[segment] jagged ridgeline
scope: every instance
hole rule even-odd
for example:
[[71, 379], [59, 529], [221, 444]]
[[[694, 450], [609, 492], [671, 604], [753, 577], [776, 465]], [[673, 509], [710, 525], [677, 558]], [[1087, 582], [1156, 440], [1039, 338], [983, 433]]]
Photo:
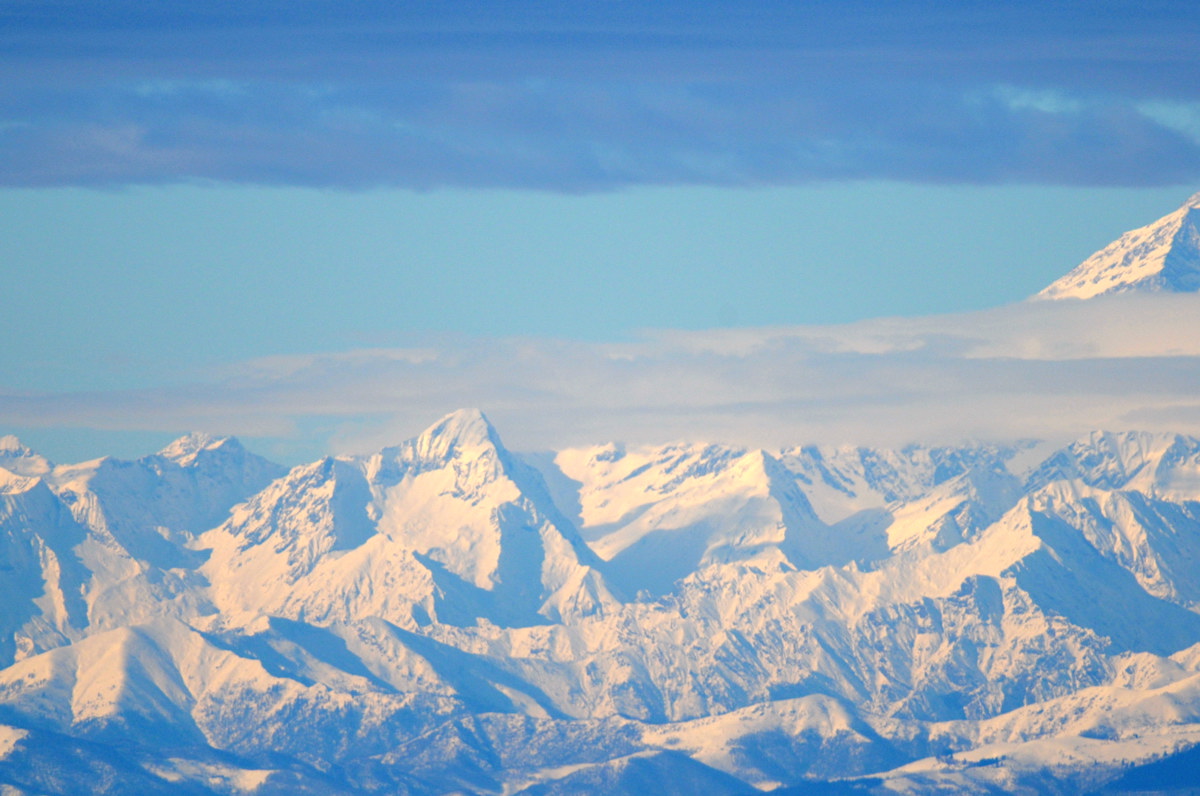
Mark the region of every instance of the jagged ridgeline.
[[59, 468], [8, 438], [0, 462], [0, 524], [5, 565], [2, 662], [3, 778], [35, 793], [100, 788], [112, 792], [280, 792], [493, 793], [642, 792], [653, 783], [688, 792], [732, 792], [830, 779], [1005, 788], [1053, 779], [1087, 785], [1200, 740], [1200, 567], [1200, 443], [1184, 436], [1098, 433], [1045, 456], [1031, 468], [1027, 446], [874, 449], [801, 447], [772, 453], [709, 444], [638, 448], [608, 445], [523, 457], [508, 451], [481, 413], [463, 410], [441, 420], [418, 438], [365, 458], [329, 458], [285, 472], [227, 440], [192, 436], [135, 463], [107, 459]]
[[[805, 446], [768, 451], [705, 443], [639, 447], [610, 444], [533, 454], [511, 452], [480, 411], [451, 413], [414, 439], [367, 456], [327, 458], [290, 469], [269, 463], [230, 439], [191, 435], [142, 460], [56, 465], [10, 437], [0, 439], [0, 783], [6, 793], [621, 794], [791, 792], [1079, 792], [1180, 786], [1200, 744], [1200, 441], [1178, 434], [1096, 432], [1060, 448], [1031, 442], [878, 448]], [[1195, 201], [1090, 259], [1042, 297], [1084, 298], [1108, 291], [1190, 289], [1186, 269], [1197, 261]]]

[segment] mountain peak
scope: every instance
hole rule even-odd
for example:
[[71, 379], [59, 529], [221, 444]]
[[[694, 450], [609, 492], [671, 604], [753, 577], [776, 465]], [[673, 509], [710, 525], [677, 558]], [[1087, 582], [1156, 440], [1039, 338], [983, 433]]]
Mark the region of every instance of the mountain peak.
[[457, 450], [487, 447], [501, 447], [497, 433], [484, 414], [479, 409], [460, 409], [443, 417], [423, 432], [416, 441], [416, 451], [424, 458], [445, 458]]
[[186, 465], [194, 461], [196, 456], [204, 450], [213, 450], [228, 444], [238, 444], [233, 437], [215, 437], [203, 432], [192, 432], [177, 439], [161, 450], [158, 455], [182, 465]]
[[1036, 300], [1070, 298], [1085, 299], [1103, 295], [1127, 292], [1200, 292], [1200, 192], [1192, 196], [1175, 211], [1147, 226], [1128, 232], [1034, 296]]
[[51, 462], [25, 445], [14, 435], [0, 436], [0, 467], [23, 476], [41, 476], [49, 472], [53, 466]]
[[26, 455], [31, 452], [29, 448], [23, 444], [17, 436], [13, 435], [0, 436], [0, 454], [7, 454]]

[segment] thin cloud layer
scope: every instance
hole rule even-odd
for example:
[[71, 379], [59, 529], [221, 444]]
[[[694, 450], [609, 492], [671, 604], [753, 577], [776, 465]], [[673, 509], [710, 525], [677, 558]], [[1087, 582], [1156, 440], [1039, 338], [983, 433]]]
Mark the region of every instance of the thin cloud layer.
[[190, 428], [299, 442], [317, 435], [334, 452], [366, 452], [406, 439], [445, 412], [464, 406], [483, 407], [512, 445], [529, 450], [620, 440], [633, 443], [691, 439], [718, 440], [773, 448], [804, 443], [898, 444], [1036, 438], [1062, 441], [1094, 429], [1168, 430], [1200, 435], [1200, 295], [1124, 296], [1088, 301], [1023, 303], [981, 313], [918, 319], [891, 319], [840, 326], [649, 334], [637, 344], [605, 345], [547, 340], [477, 341], [422, 351], [372, 350], [248, 362], [230, 368], [219, 379], [178, 388], [104, 393], [0, 396], [0, 424], [18, 427], [87, 427], [107, 430], [178, 431]]
[[851, 3], [831, 9], [822, 4], [660, 4], [472, 3], [250, 3], [210, 7], [124, 2], [93, 4], [16, 2], [3, 11], [4, 79], [0, 84], [0, 182], [10, 186], [154, 183], [196, 179], [334, 187], [517, 187], [581, 192], [647, 184], [755, 185], [852, 178], [990, 183], [1015, 181], [1086, 185], [1177, 185], [1200, 177], [1200, 89], [1195, 58], [1200, 24], [1181, 4], [1108, 3], [1084, 15], [1040, 4]]

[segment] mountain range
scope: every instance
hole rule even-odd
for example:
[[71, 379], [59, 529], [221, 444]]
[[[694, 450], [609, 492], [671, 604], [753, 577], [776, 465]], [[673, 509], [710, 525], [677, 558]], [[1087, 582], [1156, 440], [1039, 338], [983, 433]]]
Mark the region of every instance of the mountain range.
[[[802, 445], [770, 451], [704, 442], [632, 447], [614, 443], [527, 454], [509, 450], [482, 412], [469, 408], [445, 416], [415, 438], [365, 456], [328, 457], [290, 469], [271, 463], [231, 439], [191, 434], [146, 458], [56, 465], [10, 436], [0, 438], [0, 783], [4, 793], [443, 794], [713, 793], [1140, 792], [1195, 786], [1200, 740], [1200, 440], [1179, 434], [1099, 430], [1058, 449], [1030, 440], [880, 448]], [[1200, 290], [1199, 194], [1170, 216], [1121, 238], [1032, 299], [1089, 299], [1110, 292]]]

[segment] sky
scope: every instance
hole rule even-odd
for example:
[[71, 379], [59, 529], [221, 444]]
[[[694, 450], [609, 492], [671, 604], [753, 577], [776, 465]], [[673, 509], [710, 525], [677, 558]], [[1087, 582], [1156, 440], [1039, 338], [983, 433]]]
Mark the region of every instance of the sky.
[[[138, 456], [193, 428], [241, 435], [248, 445], [292, 463], [331, 450], [367, 449], [417, 432], [448, 410], [479, 404], [518, 446], [580, 444], [584, 433], [649, 440], [681, 435], [776, 441], [786, 434], [825, 440], [1043, 432], [1038, 423], [936, 424], [881, 413], [875, 425], [823, 416], [811, 402], [841, 396], [861, 363], [815, 364], [809, 328], [841, 338], [877, 318], [957, 317], [1019, 302], [1122, 233], [1167, 213], [1200, 188], [1200, 18], [1188, 2], [709, 2], [384, 2], [94, 3], [11, 0], [0, 4], [0, 278], [7, 289], [0, 321], [0, 427], [63, 462], [109, 453]], [[770, 341], [713, 365], [695, 351], [721, 337], [713, 329]], [[918, 367], [913, 362], [868, 366], [864, 399], [896, 402], [884, 373]], [[798, 355], [824, 392], [810, 394], [778, 374]], [[1150, 422], [1126, 401], [1087, 418], [1108, 423]], [[970, 338], [965, 322], [945, 322], [937, 333]], [[580, 400], [579, 383], [607, 400]]]

